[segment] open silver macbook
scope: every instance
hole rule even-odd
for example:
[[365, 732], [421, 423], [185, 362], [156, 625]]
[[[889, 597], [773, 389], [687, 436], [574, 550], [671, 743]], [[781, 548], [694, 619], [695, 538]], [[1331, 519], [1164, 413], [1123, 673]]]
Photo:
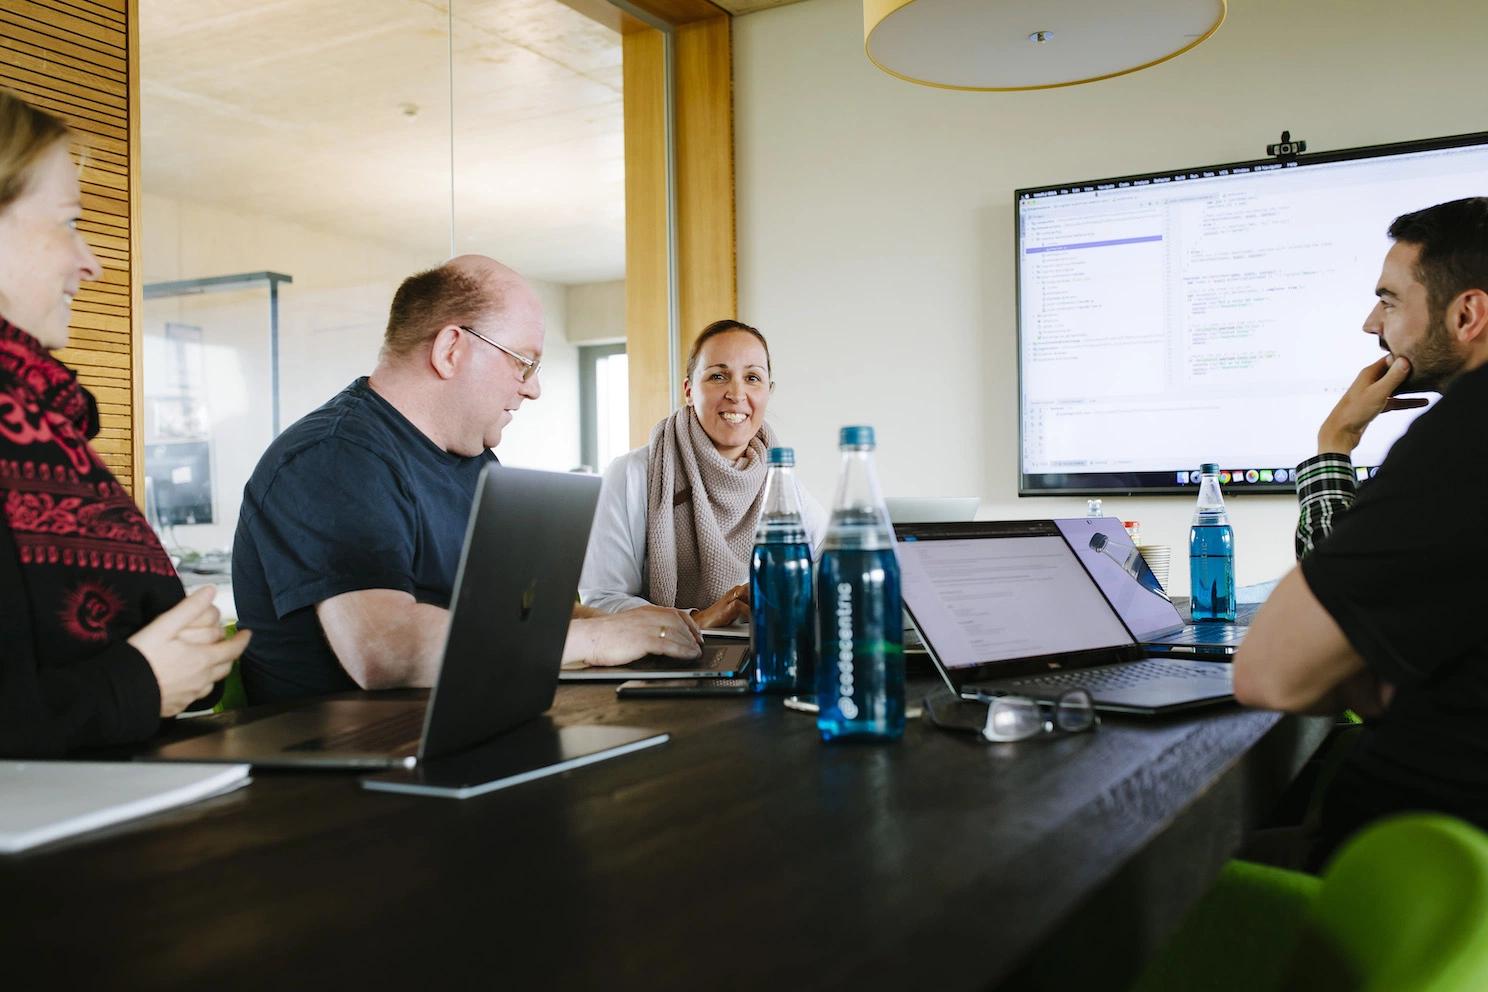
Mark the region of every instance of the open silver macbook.
[[1053, 520], [904, 525], [896, 527], [905, 605], [936, 667], [951, 689], [961, 695], [972, 689], [1053, 698], [1074, 687], [1087, 689], [1100, 710], [1154, 715], [1232, 700], [1231, 667], [1226, 663], [1149, 657], [1089, 574]]
[[720, 643], [706, 641], [699, 658], [687, 660], [658, 655], [649, 655], [624, 665], [614, 666], [589, 665], [582, 662], [563, 666], [558, 679], [564, 682], [622, 682], [639, 679], [654, 680], [689, 678], [706, 679], [728, 679], [740, 677], [748, 671], [752, 658], [750, 644], [727, 641]]
[[[560, 732], [543, 721], [531, 722], [550, 707], [601, 480], [594, 476], [513, 469], [493, 465], [483, 473], [477, 488], [454, 588], [441, 670], [429, 700], [364, 698], [325, 700], [162, 747], [146, 760], [249, 762], [261, 766], [385, 769], [423, 767], [458, 757], [459, 779], [472, 779], [470, 755], [485, 755], [495, 775], [513, 776], [507, 749], [533, 755], [568, 754], [567, 760], [579, 760], [570, 740], [563, 746], [537, 739]], [[620, 728], [631, 732], [592, 739], [608, 748], [628, 748], [666, 741], [666, 735], [639, 728]], [[467, 795], [480, 788], [480, 782], [464, 781]]]

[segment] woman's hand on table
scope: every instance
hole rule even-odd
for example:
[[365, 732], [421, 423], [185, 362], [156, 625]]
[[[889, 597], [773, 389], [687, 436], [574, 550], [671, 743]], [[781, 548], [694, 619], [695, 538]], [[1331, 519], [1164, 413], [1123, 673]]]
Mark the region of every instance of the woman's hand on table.
[[697, 611], [693, 616], [700, 628], [706, 629], [726, 627], [742, 620], [748, 620], [750, 616], [750, 586], [745, 582], [731, 589], [710, 606]]

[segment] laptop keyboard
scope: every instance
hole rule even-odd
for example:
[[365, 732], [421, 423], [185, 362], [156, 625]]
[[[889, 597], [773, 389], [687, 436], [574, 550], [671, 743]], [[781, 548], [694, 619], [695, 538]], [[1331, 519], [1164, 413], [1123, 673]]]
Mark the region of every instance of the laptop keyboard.
[[412, 708], [398, 714], [367, 725], [306, 740], [290, 746], [285, 750], [295, 751], [358, 752], [368, 751], [381, 752], [411, 742], [416, 743], [420, 738], [424, 721], [424, 710]]
[[1229, 670], [1158, 660], [1145, 660], [1138, 662], [1103, 668], [1056, 672], [997, 682], [998, 688], [1045, 688], [1058, 689], [1083, 688], [1095, 690], [1132, 688], [1156, 679], [1227, 679]]

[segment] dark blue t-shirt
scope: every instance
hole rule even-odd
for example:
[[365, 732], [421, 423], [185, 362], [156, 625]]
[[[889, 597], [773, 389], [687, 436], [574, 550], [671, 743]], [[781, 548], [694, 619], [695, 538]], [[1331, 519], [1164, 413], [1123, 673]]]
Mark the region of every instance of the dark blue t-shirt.
[[470, 509], [481, 470], [496, 459], [489, 451], [468, 459], [441, 450], [361, 378], [281, 434], [265, 452], [247, 483], [233, 547], [233, 593], [241, 627], [254, 632], [242, 664], [244, 686], [250, 702], [320, 695], [357, 689], [330, 648], [314, 611], [315, 604], [345, 592], [368, 589], [393, 589], [410, 593], [419, 602], [448, 608]]

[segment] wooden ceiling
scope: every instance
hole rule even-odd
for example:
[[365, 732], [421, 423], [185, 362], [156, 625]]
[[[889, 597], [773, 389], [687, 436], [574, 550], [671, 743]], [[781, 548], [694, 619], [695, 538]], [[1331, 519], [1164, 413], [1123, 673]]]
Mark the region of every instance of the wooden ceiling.
[[740, 16], [767, 9], [785, 6], [802, 0], [712, 0], [716, 5], [721, 7], [733, 15]]

